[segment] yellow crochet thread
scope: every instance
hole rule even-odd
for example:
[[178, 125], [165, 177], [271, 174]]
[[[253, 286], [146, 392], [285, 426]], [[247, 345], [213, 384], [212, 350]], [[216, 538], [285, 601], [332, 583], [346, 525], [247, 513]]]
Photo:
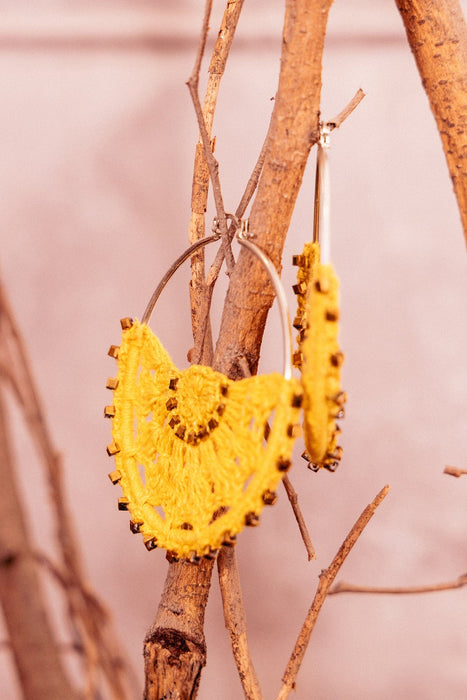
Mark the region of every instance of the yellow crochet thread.
[[295, 364], [301, 367], [304, 395], [304, 434], [306, 450], [304, 456], [310, 463], [310, 467], [315, 470], [324, 467], [332, 471], [336, 468], [342, 455], [342, 448], [337, 446], [337, 440], [340, 429], [335, 420], [343, 417], [346, 394], [341, 390], [340, 377], [340, 370], [344, 357], [338, 346], [338, 320], [339, 316], [338, 295], [338, 279], [331, 265], [320, 264], [320, 249], [318, 243], [306, 243], [302, 255], [294, 256], [294, 262], [298, 265], [297, 284], [293, 289], [297, 293], [298, 305], [297, 315], [293, 324], [298, 330], [299, 352], [294, 355]]
[[108, 353], [118, 358], [118, 376], [108, 381], [108, 387], [114, 389], [114, 404], [105, 408], [106, 415], [112, 418], [112, 442], [106, 450], [116, 458], [116, 470], [109, 475], [112, 481], [120, 484], [124, 495], [119, 500], [119, 509], [130, 511], [132, 532], [141, 532], [148, 550], [158, 547], [166, 548], [174, 558], [194, 558], [214, 555], [221, 544], [234, 544], [236, 534], [246, 525], [257, 525], [262, 507], [275, 501], [275, 490], [291, 463], [291, 452], [297, 433], [302, 391], [297, 379], [286, 380], [281, 374], [260, 375], [234, 382], [209, 367], [194, 365], [182, 371], [176, 368], [163, 346], [147, 325], [124, 318], [122, 343], [119, 349], [113, 346]]

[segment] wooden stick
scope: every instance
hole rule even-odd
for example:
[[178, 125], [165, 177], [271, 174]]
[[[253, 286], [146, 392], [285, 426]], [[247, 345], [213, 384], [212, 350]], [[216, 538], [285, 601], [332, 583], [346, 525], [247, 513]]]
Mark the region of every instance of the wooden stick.
[[[244, 192], [235, 212], [235, 216], [237, 220], [241, 219], [256, 189], [263, 167], [267, 148], [269, 131], [265, 139], [256, 163], [251, 174]], [[209, 271], [206, 283], [211, 290], [218, 277], [224, 258], [224, 253], [222, 247], [218, 252], [214, 261]], [[233, 236], [235, 232], [233, 225], [229, 229], [229, 235]]]
[[463, 574], [454, 581], [422, 586], [402, 587], [384, 587], [360, 586], [349, 583], [339, 582], [329, 590], [328, 594], [331, 595], [342, 593], [358, 593], [381, 594], [402, 595], [428, 593], [457, 589], [467, 585], [467, 574]]
[[247, 638], [247, 626], [237, 562], [234, 548], [222, 547], [217, 560], [220, 588], [222, 596], [225, 624], [230, 636], [232, 651], [246, 700], [262, 700], [263, 696], [261, 690], [252, 661]]
[[454, 466], [446, 465], [445, 470], [444, 468], [444, 473], [458, 478], [459, 477], [463, 475], [467, 474], [467, 469], [462, 469]]
[[[282, 480], [291, 506], [301, 534], [308, 556], [308, 561], [317, 557], [302, 513], [298, 501], [298, 496], [287, 474], [286, 474]], [[246, 358], [239, 358], [239, 365], [244, 377], [249, 377], [252, 375]]]
[[363, 90], [360, 88], [345, 108], [333, 119], [325, 123], [327, 127], [332, 130], [340, 127], [343, 123], [357, 107], [366, 95]]
[[[227, 231], [227, 224], [219, 175], [219, 165], [213, 154], [210, 139], [209, 132], [201, 105], [198, 92], [199, 78], [199, 71], [206, 41], [209, 25], [209, 18], [212, 4], [212, 0], [207, 0], [201, 35], [200, 44], [193, 71], [187, 82], [194, 107], [199, 127], [204, 156], [209, 172], [217, 214], [218, 224], [223, 241], [224, 253], [226, 257], [228, 273], [231, 273], [235, 264], [231, 249]], [[240, 0], [239, 5], [241, 10], [241, 0]]]
[[283, 479], [283, 483], [296, 520], [308, 555], [308, 561], [316, 558], [316, 553], [302, 513], [298, 501], [298, 496], [287, 474]]
[[335, 556], [328, 569], [323, 570], [320, 575], [318, 587], [313, 601], [299, 635], [282, 680], [283, 684], [276, 700], [286, 700], [295, 685], [296, 679], [320, 611], [336, 576], [348, 555], [376, 510], [389, 491], [389, 486], [385, 486], [365, 509], [357, 520]]
[[[191, 268], [192, 276], [190, 284], [190, 291], [192, 326], [194, 341], [194, 348], [189, 354], [189, 361], [198, 364], [211, 364], [213, 351], [211, 327], [209, 319], [206, 315], [206, 306], [203, 302], [206, 295], [204, 255], [205, 251], [201, 250], [191, 258]], [[191, 202], [191, 214], [189, 228], [189, 240], [192, 244], [205, 236], [205, 215], [209, 185], [209, 174], [203, 148], [203, 144], [201, 140], [196, 145]], [[199, 75], [206, 44], [212, 7], [212, 0], [206, 0], [205, 11], [197, 53], [192, 74], [196, 76], [196, 81], [199, 82]], [[208, 97], [212, 90], [208, 80], [208, 84], [203, 112], [203, 117], [210, 136], [214, 111], [209, 109], [211, 102]], [[204, 321], [204, 331], [201, 338], [199, 327]]]
[[459, 0], [416, 0], [395, 0], [405, 26], [408, 41], [414, 55], [418, 69], [436, 121], [457, 200], [466, 241], [467, 243], [467, 168], [465, 164], [465, 155], [467, 151], [467, 101], [465, 97], [467, 90], [467, 27]]
[[[213, 121], [220, 86], [242, 8], [244, 0], [235, 0], [227, 3], [210, 64], [209, 75], [202, 112], [206, 131], [206, 138], [211, 139]], [[194, 342], [194, 347], [189, 360], [195, 363], [212, 364], [212, 339], [209, 319], [212, 291], [205, 282], [204, 251], [200, 251], [192, 260], [192, 278], [190, 288]], [[190, 220], [189, 233], [190, 244], [205, 236], [205, 214], [207, 206], [209, 183], [209, 170], [205, 155], [203, 138], [196, 145], [191, 203], [192, 212]], [[212, 2], [207, 1], [197, 56], [191, 78], [197, 86], [207, 37]], [[211, 153], [214, 145], [213, 140], [210, 144]], [[225, 249], [221, 246], [222, 254]]]
[[174, 562], [170, 564], [156, 618], [146, 637], [144, 648], [145, 670], [145, 700], [159, 700], [163, 698], [177, 698], [177, 700], [191, 700], [196, 697], [202, 669], [206, 662], [206, 647], [203, 628], [205, 610], [210, 588], [214, 560], [202, 559], [199, 564], [191, 564], [187, 561]]

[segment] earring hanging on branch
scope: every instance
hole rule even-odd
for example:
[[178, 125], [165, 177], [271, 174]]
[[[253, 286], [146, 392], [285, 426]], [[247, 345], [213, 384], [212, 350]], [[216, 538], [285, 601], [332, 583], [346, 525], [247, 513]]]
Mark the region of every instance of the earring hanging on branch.
[[297, 283], [293, 288], [297, 296], [298, 309], [293, 324], [298, 331], [298, 350], [294, 355], [294, 364], [300, 368], [302, 385], [304, 392], [304, 436], [306, 449], [303, 455], [310, 469], [317, 471], [323, 467], [334, 472], [342, 456], [342, 448], [336, 444], [341, 430], [335, 419], [344, 418], [344, 406], [347, 394], [341, 390], [340, 369], [345, 357], [338, 346], [339, 286], [338, 279], [330, 262], [330, 235], [329, 216], [330, 212], [328, 156], [330, 129], [322, 125], [317, 155], [315, 185], [313, 242], [306, 242], [302, 254], [294, 256], [293, 263], [298, 266]]
[[173, 559], [186, 558], [195, 561], [202, 556], [214, 557], [221, 545], [233, 545], [237, 534], [247, 525], [257, 526], [262, 508], [275, 502], [275, 490], [290, 466], [293, 444], [300, 431], [299, 420], [302, 392], [299, 382], [292, 377], [290, 324], [282, 285], [272, 262], [249, 238], [244, 229], [236, 239], [260, 260], [270, 276], [275, 287], [281, 313], [284, 342], [284, 371], [234, 381], [206, 366], [194, 365], [185, 370], [179, 370], [147, 324], [159, 296], [172, 274], [199, 248], [220, 238], [215, 235], [197, 242], [181, 255], [164, 277], [154, 293], [140, 321], [123, 318], [121, 346], [112, 346], [109, 352], [118, 362], [117, 377], [108, 380], [107, 386], [114, 391], [113, 405], [105, 407], [105, 416], [112, 419], [112, 442], [107, 448], [108, 455], [115, 456], [116, 468], [109, 476], [112, 482], [121, 486], [123, 495], [118, 501], [118, 509], [130, 511], [132, 533], [141, 532], [147, 549], [166, 548]]

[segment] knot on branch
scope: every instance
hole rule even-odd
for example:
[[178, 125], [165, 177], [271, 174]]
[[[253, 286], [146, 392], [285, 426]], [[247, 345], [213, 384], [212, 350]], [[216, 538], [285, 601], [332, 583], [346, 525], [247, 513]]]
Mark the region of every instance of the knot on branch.
[[145, 640], [144, 651], [146, 657], [149, 646], [157, 646], [169, 653], [169, 657], [167, 661], [170, 665], [176, 665], [180, 664], [180, 657], [187, 653], [196, 653], [206, 655], [206, 644], [202, 644], [185, 634], [172, 628], [158, 628], [149, 632]]

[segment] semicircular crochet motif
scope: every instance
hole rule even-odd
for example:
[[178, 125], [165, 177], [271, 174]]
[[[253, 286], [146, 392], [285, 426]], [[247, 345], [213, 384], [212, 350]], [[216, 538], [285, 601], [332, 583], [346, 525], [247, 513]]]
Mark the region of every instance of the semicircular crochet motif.
[[302, 375], [302, 386], [304, 390], [304, 436], [307, 458], [315, 470], [324, 467], [333, 471], [337, 466], [342, 454], [342, 448], [336, 445], [340, 429], [335, 420], [343, 417], [346, 394], [341, 389], [340, 368], [345, 358], [338, 345], [339, 294], [339, 281], [331, 264], [321, 264], [319, 243], [306, 243], [303, 252], [295, 259], [299, 265], [296, 288], [298, 303], [298, 310], [294, 325], [299, 331], [299, 363]]
[[114, 402], [111, 408], [113, 442], [107, 451], [115, 456], [117, 470], [110, 475], [113, 482], [120, 484], [124, 495], [119, 501], [119, 507], [131, 513], [131, 530], [141, 532], [148, 550], [159, 546], [166, 549], [176, 558], [190, 558], [213, 554], [222, 544], [233, 544], [236, 535], [246, 525], [256, 525], [263, 506], [275, 502], [275, 490], [288, 468], [297, 431], [302, 392], [297, 379], [286, 380], [281, 374], [260, 375], [234, 382], [209, 367], [194, 365], [180, 372], [160, 342], [147, 325], [135, 321], [123, 332], [122, 343], [118, 350], [118, 374], [115, 382]]

